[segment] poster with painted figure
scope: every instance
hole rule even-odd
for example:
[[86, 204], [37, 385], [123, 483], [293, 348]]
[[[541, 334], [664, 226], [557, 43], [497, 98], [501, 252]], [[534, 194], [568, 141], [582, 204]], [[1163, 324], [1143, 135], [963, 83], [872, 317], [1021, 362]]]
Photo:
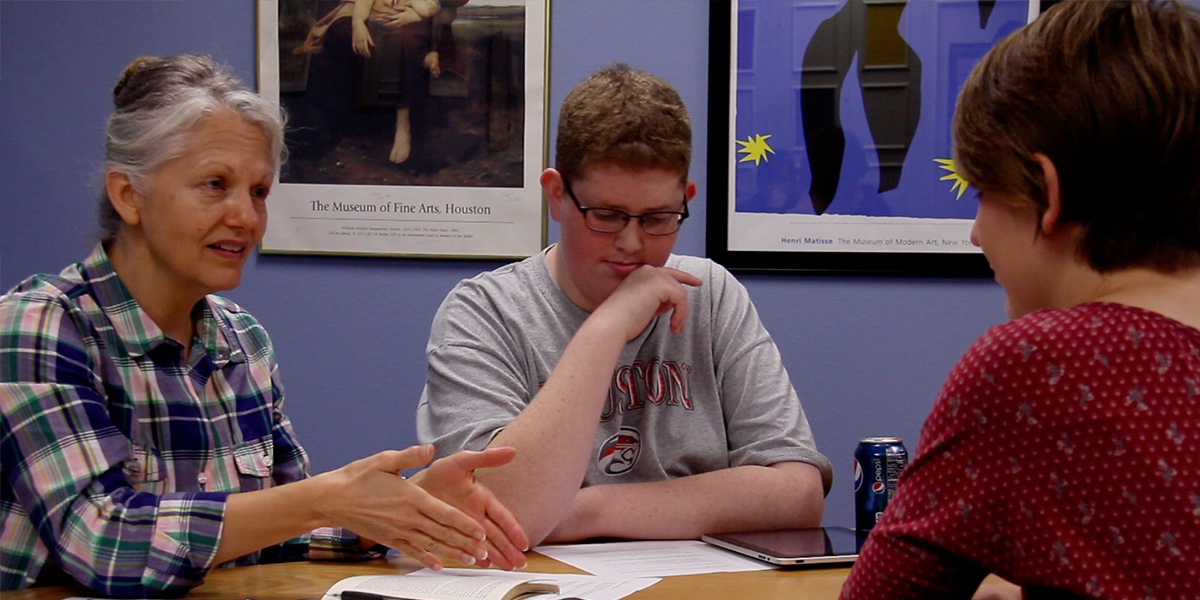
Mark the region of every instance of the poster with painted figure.
[[972, 67], [995, 42], [1027, 23], [1041, 6], [1031, 0], [740, 0], [713, 4], [713, 80], [711, 99], [709, 194], [715, 205], [710, 211], [709, 254], [730, 268], [939, 275], [985, 275], [990, 272], [981, 252], [969, 242], [976, 201], [953, 167], [950, 125], [956, 97]]

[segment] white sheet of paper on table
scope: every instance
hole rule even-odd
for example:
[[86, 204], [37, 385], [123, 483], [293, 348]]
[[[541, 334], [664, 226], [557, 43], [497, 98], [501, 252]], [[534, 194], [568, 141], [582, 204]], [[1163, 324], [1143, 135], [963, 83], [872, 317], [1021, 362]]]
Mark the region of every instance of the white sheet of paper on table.
[[642, 541], [589, 544], [555, 545], [538, 546], [533, 550], [554, 559], [593, 574], [603, 576], [644, 577], [659, 577], [710, 573], [764, 570], [774, 568], [770, 564], [724, 550], [697, 540], [677, 540], [673, 541]]
[[[504, 571], [490, 569], [482, 572], [490, 576], [535, 577], [541, 580], [551, 580], [559, 586], [560, 594], [540, 594], [535, 596], [536, 600], [564, 600], [575, 598], [590, 600], [618, 600], [659, 582], [660, 578], [621, 576], [614, 577], [574, 574], [554, 573], [542, 573], [523, 571]], [[481, 570], [466, 568], [447, 568], [439, 572], [443, 574], [480, 574]], [[409, 574], [411, 576], [439, 573], [428, 569], [422, 569]]]

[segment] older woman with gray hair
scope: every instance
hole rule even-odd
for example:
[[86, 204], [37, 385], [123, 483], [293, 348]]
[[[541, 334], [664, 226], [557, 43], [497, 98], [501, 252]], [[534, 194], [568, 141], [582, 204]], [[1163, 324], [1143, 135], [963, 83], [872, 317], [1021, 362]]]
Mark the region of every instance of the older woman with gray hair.
[[514, 457], [512, 448], [452, 454], [405, 480], [398, 471], [427, 464], [434, 452], [428, 445], [383, 452], [320, 475], [308, 476], [308, 459], [282, 409], [284, 396], [271, 342], [260, 324], [240, 306], [213, 293], [237, 287], [246, 258], [266, 228], [266, 200], [285, 153], [282, 112], [202, 55], [135, 59], [113, 89], [115, 110], [109, 121], [100, 214], [103, 238], [87, 258], [55, 275], [34, 275], [0, 298], [0, 461], [0, 590], [71, 578], [104, 594], [147, 597], [198, 585], [210, 567], [309, 558], [363, 558], [376, 556], [383, 546], [395, 548], [435, 569], [446, 559], [505, 568], [523, 566], [528, 540], [514, 518], [473, 476], [475, 469], [503, 465]]

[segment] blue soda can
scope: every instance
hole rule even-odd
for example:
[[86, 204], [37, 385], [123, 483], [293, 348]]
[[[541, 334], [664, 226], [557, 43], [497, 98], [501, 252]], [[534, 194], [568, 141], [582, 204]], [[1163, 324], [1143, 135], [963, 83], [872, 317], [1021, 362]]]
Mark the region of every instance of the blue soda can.
[[898, 477], [908, 461], [908, 455], [901, 439], [897, 437], [868, 437], [860, 440], [854, 454], [854, 481], [856, 516], [856, 528], [861, 531], [870, 531], [882, 516], [887, 505], [896, 492]]

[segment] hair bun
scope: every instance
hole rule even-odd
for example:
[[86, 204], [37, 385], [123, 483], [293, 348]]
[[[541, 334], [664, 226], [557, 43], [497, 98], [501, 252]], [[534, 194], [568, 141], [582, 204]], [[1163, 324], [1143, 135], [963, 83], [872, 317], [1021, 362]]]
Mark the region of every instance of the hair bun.
[[127, 65], [118, 80], [113, 89], [113, 96], [114, 104], [119, 105], [118, 99], [133, 78], [144, 70], [147, 65], [160, 60], [160, 58], [155, 56], [142, 56], [136, 58]]

